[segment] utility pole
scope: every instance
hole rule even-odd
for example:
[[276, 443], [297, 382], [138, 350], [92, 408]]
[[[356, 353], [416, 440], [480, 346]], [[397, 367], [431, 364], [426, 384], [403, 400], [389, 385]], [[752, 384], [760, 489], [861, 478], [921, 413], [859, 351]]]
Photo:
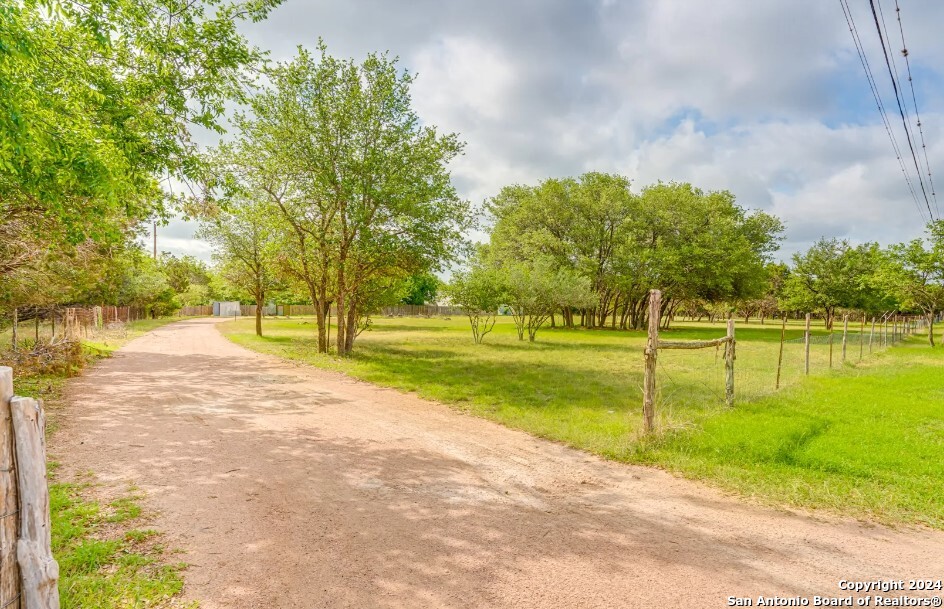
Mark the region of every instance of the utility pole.
[[153, 223], [152, 235], [153, 233], [153, 257], [156, 262], [157, 258], [157, 223], [155, 220]]

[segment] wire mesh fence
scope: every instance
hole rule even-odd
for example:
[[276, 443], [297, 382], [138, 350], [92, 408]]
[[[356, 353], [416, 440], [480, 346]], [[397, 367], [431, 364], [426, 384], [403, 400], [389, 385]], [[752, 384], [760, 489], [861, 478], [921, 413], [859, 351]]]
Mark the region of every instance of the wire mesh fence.
[[[797, 385], [810, 375], [820, 375], [853, 367], [914, 335], [927, 334], [927, 323], [920, 317], [889, 316], [877, 317], [873, 328], [872, 320], [837, 319], [830, 330], [821, 322], [807, 331], [802, 320], [794, 320], [775, 329], [770, 322], [766, 326], [739, 324], [734, 377], [736, 402], [750, 402]], [[699, 416], [725, 407], [725, 376], [724, 345], [709, 349], [693, 350], [658, 350], [656, 400], [662, 427], [685, 425], [698, 420]], [[712, 324], [720, 336], [724, 331], [720, 324]]]

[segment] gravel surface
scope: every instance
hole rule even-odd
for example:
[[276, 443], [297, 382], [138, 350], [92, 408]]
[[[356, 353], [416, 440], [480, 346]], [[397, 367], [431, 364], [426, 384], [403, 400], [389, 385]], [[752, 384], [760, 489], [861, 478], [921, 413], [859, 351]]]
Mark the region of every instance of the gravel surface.
[[182, 549], [187, 563], [185, 598], [200, 599], [202, 608], [495, 608], [724, 607], [729, 596], [840, 596], [839, 580], [944, 578], [944, 533], [892, 529], [762, 508], [654, 469], [616, 464], [405, 394], [245, 350], [222, 337], [214, 327], [219, 320], [204, 319], [169, 324], [139, 338], [68, 385], [68, 404], [49, 446], [67, 478], [92, 470], [104, 490], [140, 486], [169, 547]]

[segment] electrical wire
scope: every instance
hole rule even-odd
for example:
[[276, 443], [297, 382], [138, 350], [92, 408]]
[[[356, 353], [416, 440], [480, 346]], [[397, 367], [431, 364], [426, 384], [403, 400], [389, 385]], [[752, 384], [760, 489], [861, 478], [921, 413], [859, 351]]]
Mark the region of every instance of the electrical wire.
[[882, 31], [876, 6], [875, 0], [870, 0], [870, 5], [889, 75], [891, 80], [903, 126], [910, 151], [916, 171], [918, 179], [927, 209], [932, 221], [934, 220], [934, 216], [927, 193], [915, 151], [910, 131], [902, 102], [902, 98], [896, 78], [893, 69], [892, 64]]
[[848, 0], [839, 0], [844, 15], [862, 66], [875, 102], [887, 134], [891, 143], [904, 178], [919, 214], [924, 221], [924, 214], [919, 201], [911, 179], [905, 167], [901, 152], [890, 123], [866, 54], [855, 24], [851, 9], [848, 5]]
[[936, 195], [936, 190], [934, 186], [924, 135], [916, 98], [913, 79], [910, 66], [909, 52], [905, 40], [900, 8], [898, 4], [898, 0], [895, 0], [895, 7], [902, 45], [902, 54], [905, 60], [909, 84], [911, 89], [913, 105], [915, 110], [916, 125], [918, 127], [921, 145], [923, 151], [926, 169], [933, 202], [939, 218], [941, 216]]

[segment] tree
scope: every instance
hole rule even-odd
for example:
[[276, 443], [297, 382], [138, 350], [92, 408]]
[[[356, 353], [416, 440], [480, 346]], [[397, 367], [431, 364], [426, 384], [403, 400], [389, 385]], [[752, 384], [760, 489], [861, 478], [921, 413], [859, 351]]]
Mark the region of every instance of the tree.
[[32, 262], [51, 242], [75, 245], [91, 240], [102, 244], [126, 241], [137, 222], [165, 214], [170, 198], [159, 184], [168, 175], [196, 181], [203, 175], [196, 148], [189, 134], [193, 125], [221, 131], [220, 117], [228, 100], [241, 99], [253, 76], [245, 68], [259, 63], [263, 57], [237, 32], [237, 21], [262, 19], [279, 0], [251, 0], [244, 2], [149, 0], [51, 0], [47, 2], [14, 2], [4, 6], [0, 23], [0, 175], [0, 274]]
[[200, 285], [205, 286], [210, 283], [210, 274], [209, 270], [204, 262], [188, 255], [178, 257], [168, 252], [163, 252], [159, 260], [160, 266], [165, 275], [170, 286], [178, 294], [182, 294], [188, 291], [192, 285]]
[[816, 242], [807, 252], [795, 254], [793, 258], [793, 266], [784, 286], [784, 304], [791, 309], [822, 310], [826, 327], [831, 330], [837, 309], [848, 308], [867, 310], [887, 310], [898, 305], [887, 300], [882, 293], [873, 287], [872, 277], [880, 262], [880, 251], [877, 244], [864, 244], [854, 248], [845, 240], [823, 238]]
[[256, 305], [255, 329], [257, 336], [262, 336], [262, 317], [267, 295], [277, 282], [274, 266], [277, 224], [273, 217], [275, 211], [267, 199], [257, 193], [244, 192], [211, 218], [205, 218], [196, 236], [211, 243], [214, 249], [214, 259], [218, 262], [221, 274], [231, 283], [251, 295]]
[[500, 270], [475, 263], [469, 271], [456, 273], [444, 290], [451, 304], [464, 310], [469, 319], [475, 344], [481, 344], [488, 333], [492, 331], [497, 320], [498, 307], [505, 302], [504, 281]]
[[928, 344], [934, 348], [934, 321], [936, 313], [944, 308], [944, 220], [928, 225], [928, 240], [916, 239], [908, 243], [893, 245], [888, 249], [876, 275], [876, 283], [894, 296], [906, 308], [920, 310], [928, 322]]
[[243, 136], [232, 149], [230, 171], [238, 179], [267, 194], [287, 225], [282, 238], [291, 245], [292, 257], [283, 260], [284, 268], [307, 286], [316, 311], [319, 351], [327, 352], [326, 317], [332, 301], [338, 309], [337, 353], [350, 354], [361, 318], [369, 315], [367, 294], [388, 280], [441, 269], [464, 242], [463, 233], [471, 223], [468, 203], [457, 198], [446, 166], [463, 148], [455, 134], [441, 135], [431, 126], [423, 125], [411, 107], [409, 90], [413, 77], [385, 55], [370, 54], [362, 64], [331, 57], [322, 43], [316, 55], [302, 49], [294, 60], [277, 65], [267, 73], [271, 86], [251, 101], [252, 115], [236, 119]]
[[406, 293], [400, 301], [405, 304], [420, 306], [431, 302], [435, 303], [438, 291], [441, 285], [440, 281], [435, 275], [428, 273], [422, 273], [409, 276], [404, 283], [404, 289]]
[[[495, 222], [490, 241], [495, 257], [508, 261], [532, 262], [543, 256], [554, 260], [559, 268], [570, 268], [589, 281], [597, 298], [581, 311], [582, 323], [589, 327], [613, 326], [640, 328], [645, 325], [649, 289], [657, 287], [664, 291], [662, 318], [668, 325], [676, 308], [684, 301], [729, 302], [759, 298], [766, 286], [766, 266], [778, 245], [783, 224], [770, 214], [747, 211], [737, 205], [732, 194], [726, 191], [706, 192], [685, 183], [656, 184], [645, 188], [639, 196], [630, 192], [630, 181], [622, 176], [590, 172], [575, 179], [549, 179], [533, 187], [518, 185], [506, 187], [487, 204]], [[573, 310], [561, 309], [566, 325], [573, 326]]]
[[596, 298], [589, 279], [580, 275], [571, 269], [557, 268], [555, 263], [547, 258], [540, 258], [533, 262], [517, 262], [503, 269], [500, 276], [504, 284], [505, 299], [503, 303], [509, 306], [515, 323], [519, 340], [523, 340], [526, 332], [530, 342], [534, 342], [537, 332], [548, 320], [556, 310], [592, 307]]
[[[490, 242], [496, 256], [504, 260], [533, 261], [543, 257], [555, 261], [558, 267], [573, 269], [589, 279], [597, 296], [597, 307], [586, 315], [587, 325], [602, 325], [611, 311], [616, 309], [619, 292], [615, 281], [613, 263], [615, 252], [624, 236], [625, 226], [638, 206], [638, 200], [630, 191], [630, 181], [623, 176], [591, 172], [574, 179], [548, 179], [533, 187], [518, 185], [506, 187], [488, 203], [488, 210], [496, 219]], [[561, 310], [568, 325], [574, 325], [569, 308]]]

